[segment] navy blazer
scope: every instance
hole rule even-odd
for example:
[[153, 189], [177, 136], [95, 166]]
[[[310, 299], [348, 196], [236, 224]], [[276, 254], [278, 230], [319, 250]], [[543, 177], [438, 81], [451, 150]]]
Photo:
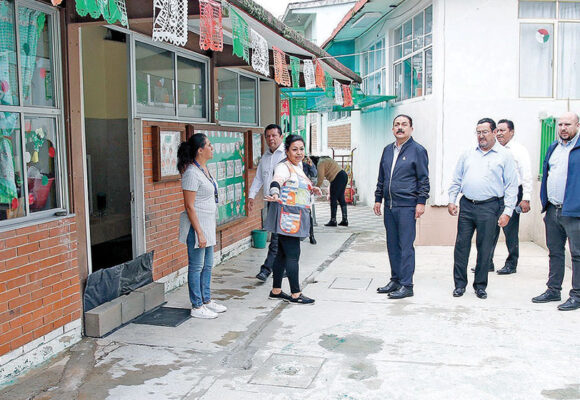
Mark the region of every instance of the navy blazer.
[[[568, 162], [568, 171], [562, 213], [563, 216], [576, 217], [580, 217], [580, 176], [578, 176], [580, 169], [580, 137], [574, 147], [570, 152]], [[549, 172], [549, 160], [559, 142], [556, 141], [551, 144], [546, 153], [543, 165], [543, 172], [540, 195], [542, 206], [542, 212], [546, 211], [548, 203], [547, 186], [547, 179]]]
[[385, 198], [385, 206], [394, 207], [416, 206], [418, 204], [424, 204], [429, 196], [430, 188], [428, 166], [428, 155], [426, 149], [410, 137], [403, 145], [397, 158], [391, 180], [391, 168], [394, 156], [394, 143], [387, 145], [384, 149], [381, 159], [377, 184], [375, 195], [375, 202], [380, 203]]

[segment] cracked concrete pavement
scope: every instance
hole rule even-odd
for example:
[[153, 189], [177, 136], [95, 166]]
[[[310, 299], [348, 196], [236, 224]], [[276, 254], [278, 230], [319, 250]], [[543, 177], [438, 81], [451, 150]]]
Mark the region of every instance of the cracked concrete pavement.
[[[470, 399], [580, 399], [580, 374], [575, 370], [580, 350], [575, 344], [580, 320], [580, 312], [558, 312], [557, 303], [533, 304], [529, 299], [543, 291], [547, 272], [547, 252], [533, 243], [522, 243], [518, 274], [507, 276], [490, 275], [487, 300], [479, 300], [470, 289], [462, 298], [452, 298], [452, 247], [418, 247], [414, 297], [394, 301], [376, 293], [376, 287], [384, 285], [388, 279], [388, 265], [381, 219], [373, 220], [367, 208], [350, 208], [350, 228], [316, 228], [318, 245], [312, 246], [307, 241], [302, 244], [301, 271], [305, 294], [318, 300], [314, 306], [297, 306], [266, 299], [272, 280], [262, 284], [254, 278], [266, 250], [252, 249], [214, 268], [213, 290], [214, 298], [228, 306], [228, 311], [215, 320], [190, 319], [175, 328], [130, 324], [102, 339], [85, 339], [70, 351], [31, 371], [16, 382], [0, 391], [0, 399], [181, 399], [370, 399], [447, 399], [454, 397]], [[183, 286], [168, 294], [168, 307], [188, 307], [187, 288]], [[499, 245], [496, 254], [496, 266], [506, 255], [505, 246]], [[570, 289], [570, 274], [567, 270], [563, 295]], [[325, 209], [321, 207], [318, 220], [323, 222]]]

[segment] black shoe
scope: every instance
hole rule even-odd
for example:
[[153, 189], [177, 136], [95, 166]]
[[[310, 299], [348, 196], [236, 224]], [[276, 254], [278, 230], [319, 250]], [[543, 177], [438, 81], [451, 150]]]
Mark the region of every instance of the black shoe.
[[580, 301], [571, 297], [564, 303], [559, 305], [557, 308], [562, 311], [568, 311], [575, 310], [580, 308]]
[[292, 297], [291, 296], [283, 292], [283, 291], [278, 294], [274, 294], [271, 290], [268, 297], [269, 299], [278, 300], [276, 299], [284, 300], [288, 300]]
[[348, 225], [348, 220], [344, 219], [339, 223], [338, 224], [339, 226], [343, 226], [347, 227]]
[[462, 297], [465, 292], [465, 288], [455, 288], [453, 292], [453, 297]]
[[264, 268], [262, 268], [260, 272], [256, 275], [256, 278], [261, 281], [266, 281], [269, 276], [271, 273], [272, 272]]
[[331, 219], [328, 223], [323, 226], [331, 227], [335, 227], [337, 226], [337, 222], [336, 219]]
[[[495, 270], [493, 265], [490, 267], [489, 267], [488, 271], [490, 272], [494, 272], [494, 270]], [[475, 273], [475, 267], [472, 267], [471, 270], [471, 272]]]
[[317, 242], [314, 236], [311, 236], [310, 239], [310, 243], [314, 245], [318, 244], [317, 243]]
[[475, 292], [476, 296], [481, 299], [485, 299], [487, 298], [487, 294], [485, 290], [483, 289], [476, 289]]
[[390, 281], [386, 286], [377, 288], [377, 292], [381, 294], [390, 293], [391, 293], [399, 289], [402, 286], [398, 283], [393, 281]]
[[561, 296], [560, 292], [553, 291], [549, 289], [542, 294], [533, 298], [532, 297], [532, 302], [535, 303], [545, 303], [553, 301], [561, 301]]
[[512, 267], [506, 265], [501, 269], [497, 271], [497, 274], [500, 275], [505, 275], [512, 274], [516, 273], [516, 268]]
[[388, 297], [391, 299], [400, 299], [408, 297], [412, 297], [414, 295], [412, 287], [401, 286], [398, 290], [393, 292], [389, 293]]
[[289, 299], [285, 299], [283, 300], [293, 304], [312, 304], [316, 301], [313, 299], [309, 298], [305, 296], [302, 293], [296, 298], [289, 296]]

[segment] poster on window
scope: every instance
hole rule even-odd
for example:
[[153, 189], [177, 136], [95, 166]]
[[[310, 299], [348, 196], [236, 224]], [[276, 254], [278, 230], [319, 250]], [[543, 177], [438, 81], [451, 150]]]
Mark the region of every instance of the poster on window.
[[155, 182], [176, 180], [181, 177], [177, 168], [177, 151], [181, 142], [185, 140], [185, 131], [162, 130], [157, 126], [152, 126], [153, 144], [153, 177]]

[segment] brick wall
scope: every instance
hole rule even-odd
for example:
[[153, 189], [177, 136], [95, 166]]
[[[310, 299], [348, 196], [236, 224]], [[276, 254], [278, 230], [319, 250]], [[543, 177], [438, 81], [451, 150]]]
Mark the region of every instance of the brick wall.
[[311, 144], [312, 154], [316, 154], [318, 147], [318, 139], [319, 141], [318, 134], [318, 126], [316, 123], [312, 123], [310, 126], [311, 140]]
[[26, 227], [0, 233], [0, 355], [10, 352], [71, 322], [80, 319], [82, 310], [77, 253], [76, 225], [73, 217]]
[[328, 147], [336, 149], [351, 149], [351, 124], [349, 124], [330, 126], [328, 128]]
[[[151, 125], [160, 125], [155, 122], [144, 122], [143, 128], [145, 212], [146, 244], [147, 251], [155, 250], [153, 273], [153, 279], [157, 280], [179, 270], [187, 265], [187, 253], [186, 246], [178, 241], [179, 223], [179, 217], [184, 208], [181, 181], [163, 182], [153, 182], [153, 162]], [[250, 216], [232, 224], [218, 232], [215, 252], [250, 236], [252, 229], [261, 229], [261, 216], [259, 208], [263, 206], [259, 204]], [[163, 122], [163, 127], [169, 129], [173, 128], [180, 129], [184, 128], [183, 124]], [[251, 183], [256, 170], [249, 170], [246, 164], [246, 170], [248, 174], [248, 182]], [[246, 184], [246, 190], [250, 187]]]

